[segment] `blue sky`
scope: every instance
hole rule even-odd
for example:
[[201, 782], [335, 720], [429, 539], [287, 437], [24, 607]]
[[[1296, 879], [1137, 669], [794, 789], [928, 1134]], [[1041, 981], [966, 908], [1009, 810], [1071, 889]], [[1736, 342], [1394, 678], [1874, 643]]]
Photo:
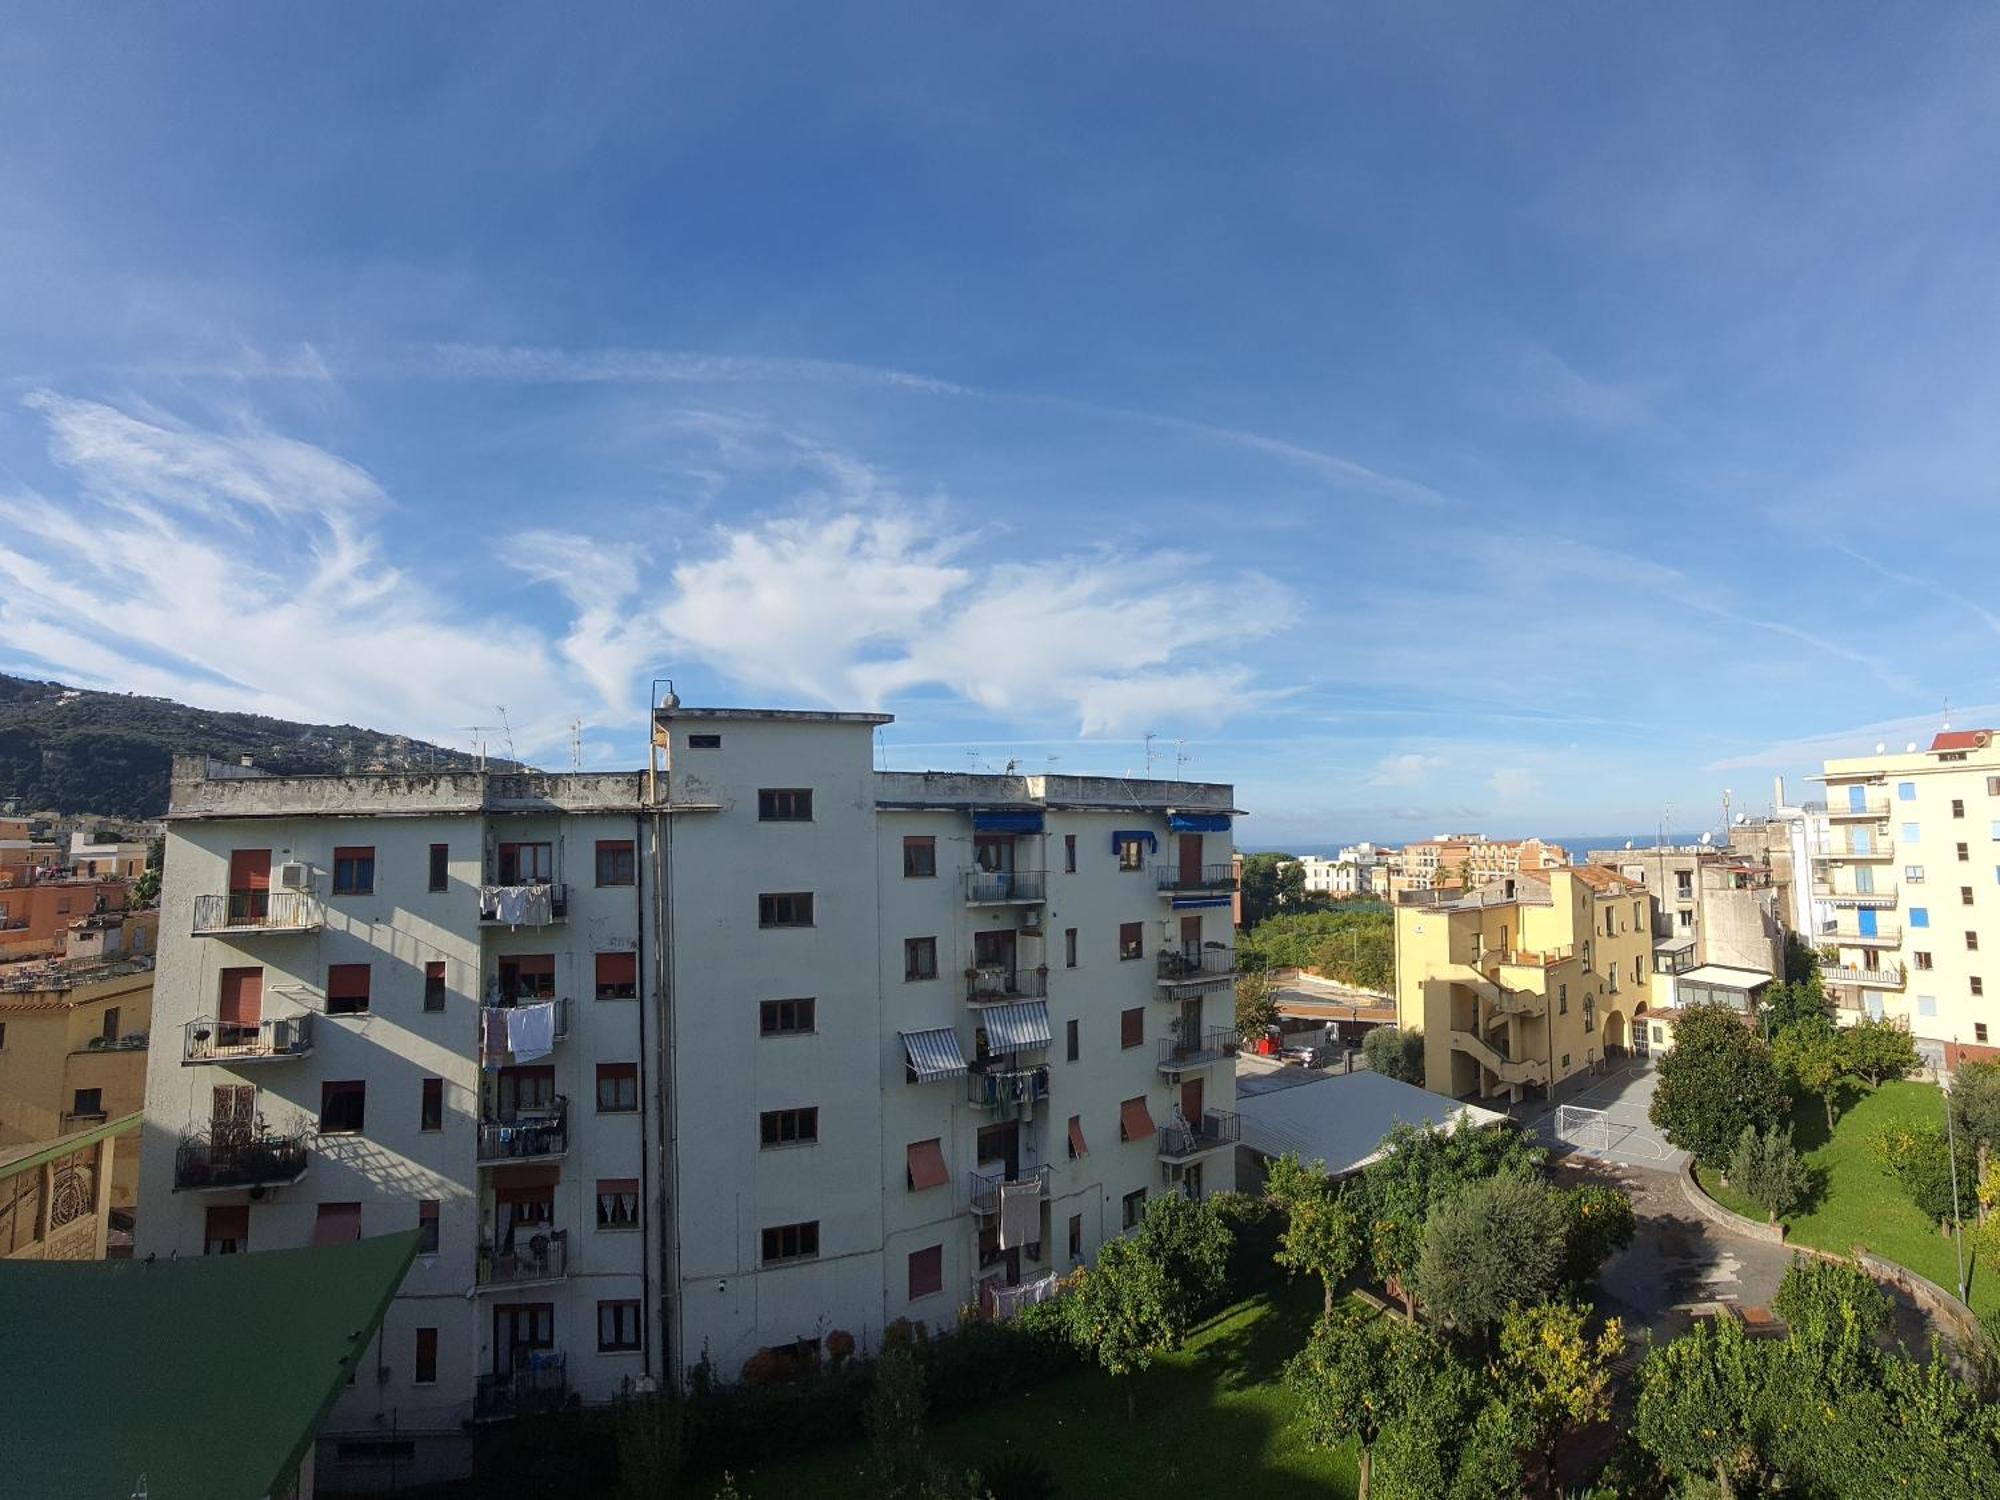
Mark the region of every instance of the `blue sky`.
[[1998, 259], [2000, 17], [1876, 7], [730, 6], [70, 6], [14, 14], [0, 44], [0, 667], [201, 703], [398, 728], [460, 744], [503, 703], [522, 754], [566, 766], [573, 720], [592, 764], [638, 760], [648, 680], [670, 674], [687, 701], [890, 708], [885, 763], [1079, 771], [1156, 769], [1237, 782], [1253, 843], [1487, 828], [1492, 833], [1703, 825], [1728, 787], [1751, 812], [1822, 757], [2000, 714]]

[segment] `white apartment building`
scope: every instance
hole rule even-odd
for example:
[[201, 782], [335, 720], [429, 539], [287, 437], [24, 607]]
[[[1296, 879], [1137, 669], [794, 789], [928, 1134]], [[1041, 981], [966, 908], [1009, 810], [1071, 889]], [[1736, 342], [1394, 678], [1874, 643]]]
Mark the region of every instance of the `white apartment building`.
[[328, 1421], [321, 1474], [365, 1486], [386, 1433], [396, 1434], [402, 1477], [463, 1471], [478, 1423], [572, 1398], [600, 1402], [634, 1381], [679, 1378], [703, 1359], [726, 1381], [763, 1350], [799, 1355], [842, 1331], [866, 1351], [897, 1318], [948, 1327], [968, 1302], [1003, 1312], [1133, 1223], [1148, 1195], [1234, 1185], [1231, 788], [1110, 778], [875, 772], [875, 715], [672, 708], [657, 711], [653, 770], [621, 775], [458, 773], [267, 778], [202, 761], [177, 762], [169, 820], [138, 1253], [224, 1253], [421, 1227], [426, 1245], [383, 1324], [374, 1381], [358, 1381]]
[[1927, 1062], [1935, 1069], [1954, 1068], [1961, 1059], [2000, 1057], [2000, 1015], [1984, 986], [1989, 976], [2000, 982], [2000, 756], [1992, 731], [1940, 732], [1928, 748], [1824, 762], [1830, 839], [1814, 864], [1814, 897], [1831, 905], [1835, 919], [1818, 933], [1825, 983], [1847, 1017], [1862, 1013], [1906, 1019]]
[[1343, 847], [1336, 857], [1301, 856], [1295, 862], [1301, 868], [1304, 890], [1309, 895], [1333, 898], [1364, 896], [1386, 890], [1386, 862], [1381, 851], [1370, 843]]

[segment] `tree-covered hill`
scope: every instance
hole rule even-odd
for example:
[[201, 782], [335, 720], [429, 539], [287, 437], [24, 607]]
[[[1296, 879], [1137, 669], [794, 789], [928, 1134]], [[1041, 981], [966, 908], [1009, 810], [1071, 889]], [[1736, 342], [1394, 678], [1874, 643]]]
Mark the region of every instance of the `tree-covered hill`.
[[277, 773], [325, 773], [379, 766], [394, 769], [455, 769], [476, 764], [471, 754], [359, 726], [307, 724], [251, 714], [204, 710], [161, 698], [83, 690], [0, 674], [0, 800], [12, 800], [23, 810], [97, 813], [112, 817], [151, 818], [166, 812], [172, 755], [201, 752], [232, 760], [247, 754], [261, 767]]

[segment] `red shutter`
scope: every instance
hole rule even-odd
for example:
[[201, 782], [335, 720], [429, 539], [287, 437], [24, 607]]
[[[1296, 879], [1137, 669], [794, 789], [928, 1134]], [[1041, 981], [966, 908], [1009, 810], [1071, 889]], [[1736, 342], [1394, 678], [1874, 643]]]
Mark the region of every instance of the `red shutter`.
[[596, 954], [596, 979], [599, 989], [622, 985], [636, 986], [636, 952], [605, 952]]
[[361, 1205], [357, 1202], [320, 1203], [312, 1240], [313, 1245], [327, 1245], [359, 1240], [361, 1236]]
[[271, 851], [267, 849], [254, 850], [233, 850], [230, 856], [229, 891], [233, 892], [244, 891], [268, 892], [270, 885]]
[[326, 991], [328, 1000], [355, 1000], [366, 1001], [370, 995], [370, 965], [365, 963], [329, 964]]
[[219, 1020], [222, 1024], [248, 1027], [257, 1025], [261, 1019], [261, 986], [263, 971], [261, 967], [224, 968], [220, 973]]

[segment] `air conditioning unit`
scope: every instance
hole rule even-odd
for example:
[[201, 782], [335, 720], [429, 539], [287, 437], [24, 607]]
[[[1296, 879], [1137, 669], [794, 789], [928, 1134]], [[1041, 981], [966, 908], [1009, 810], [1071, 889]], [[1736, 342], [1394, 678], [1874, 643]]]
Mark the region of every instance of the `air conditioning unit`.
[[299, 861], [287, 861], [279, 864], [276, 871], [277, 886], [284, 890], [306, 892], [313, 888], [313, 872], [310, 864]]
[[1042, 925], [1042, 913], [1040, 909], [1032, 906], [1023, 908], [1020, 914], [1020, 930], [1024, 932], [1037, 933], [1041, 931]]

